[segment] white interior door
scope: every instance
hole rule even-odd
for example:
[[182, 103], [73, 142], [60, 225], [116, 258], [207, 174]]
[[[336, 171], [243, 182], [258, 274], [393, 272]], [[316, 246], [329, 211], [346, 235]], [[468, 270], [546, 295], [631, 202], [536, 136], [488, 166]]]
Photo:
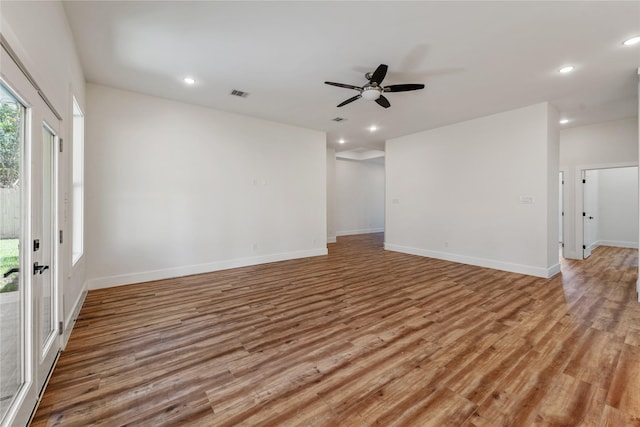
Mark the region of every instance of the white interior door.
[[559, 172], [559, 230], [559, 239], [560, 255], [563, 256], [564, 238], [564, 207], [563, 200], [564, 178], [564, 172]]
[[588, 258], [591, 254], [592, 250], [597, 246], [598, 216], [598, 170], [585, 170], [583, 173], [583, 259]]

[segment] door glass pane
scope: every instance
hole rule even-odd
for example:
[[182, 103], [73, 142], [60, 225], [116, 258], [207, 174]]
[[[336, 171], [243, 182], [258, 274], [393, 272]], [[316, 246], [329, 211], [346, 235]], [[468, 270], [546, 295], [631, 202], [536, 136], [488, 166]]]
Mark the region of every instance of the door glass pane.
[[24, 144], [25, 107], [0, 83], [0, 421], [4, 417], [24, 381], [24, 359], [25, 355], [24, 344], [24, 304], [25, 298], [21, 272], [21, 237], [23, 228], [22, 221], [22, 156]]
[[42, 349], [44, 353], [45, 346], [50, 337], [54, 332], [54, 308], [53, 275], [51, 271], [52, 264], [53, 242], [53, 223], [54, 193], [53, 189], [54, 181], [54, 171], [53, 156], [55, 140], [55, 136], [46, 126], [43, 128], [42, 197], [42, 234], [40, 263], [44, 267], [40, 270], [39, 277], [41, 286], [40, 301], [41, 337]]

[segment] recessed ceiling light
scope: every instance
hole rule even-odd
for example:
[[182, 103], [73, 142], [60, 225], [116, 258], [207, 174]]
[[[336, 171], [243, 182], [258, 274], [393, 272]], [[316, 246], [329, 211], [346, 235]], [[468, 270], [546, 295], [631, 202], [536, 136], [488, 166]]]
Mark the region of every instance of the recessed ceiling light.
[[566, 124], [570, 121], [567, 119], [562, 119], [558, 122], [561, 124]]
[[624, 45], [629, 46], [634, 45], [640, 43], [640, 36], [636, 36], [622, 42]]
[[574, 66], [568, 65], [567, 66], [563, 66], [563, 67], [559, 69], [559, 72], [564, 74], [572, 72], [574, 70]]
[[377, 126], [373, 125], [369, 127], [369, 131], [372, 132], [374, 132], [378, 129]]
[[193, 85], [195, 83], [195, 79], [194, 79], [191, 77], [185, 77], [183, 80], [186, 84], [191, 85]]
[[345, 143], [345, 140], [344, 139], [340, 139], [339, 138], [338, 143], [343, 144]]

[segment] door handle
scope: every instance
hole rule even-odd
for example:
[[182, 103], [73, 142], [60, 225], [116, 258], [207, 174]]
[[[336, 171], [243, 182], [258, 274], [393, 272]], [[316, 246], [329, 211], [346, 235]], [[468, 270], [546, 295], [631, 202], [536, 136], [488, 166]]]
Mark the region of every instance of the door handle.
[[4, 273], [3, 277], [6, 278], [10, 275], [16, 273], [17, 273], [21, 270], [18, 268], [11, 268], [11, 269]]
[[40, 265], [36, 262], [35, 261], [33, 268], [34, 269], [33, 272], [34, 275], [39, 274], [44, 274], [42, 273], [50, 267], [46, 265]]
[[595, 218], [592, 216], [587, 217], [591, 220], [592, 220]]

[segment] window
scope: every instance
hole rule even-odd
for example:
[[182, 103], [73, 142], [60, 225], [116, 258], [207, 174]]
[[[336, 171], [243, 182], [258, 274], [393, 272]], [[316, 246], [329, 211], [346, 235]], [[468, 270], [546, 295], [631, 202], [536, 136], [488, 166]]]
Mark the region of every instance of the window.
[[72, 165], [73, 187], [73, 197], [72, 201], [73, 205], [72, 226], [72, 262], [74, 266], [81, 257], [83, 253], [84, 208], [84, 116], [75, 97], [73, 99], [73, 108]]

